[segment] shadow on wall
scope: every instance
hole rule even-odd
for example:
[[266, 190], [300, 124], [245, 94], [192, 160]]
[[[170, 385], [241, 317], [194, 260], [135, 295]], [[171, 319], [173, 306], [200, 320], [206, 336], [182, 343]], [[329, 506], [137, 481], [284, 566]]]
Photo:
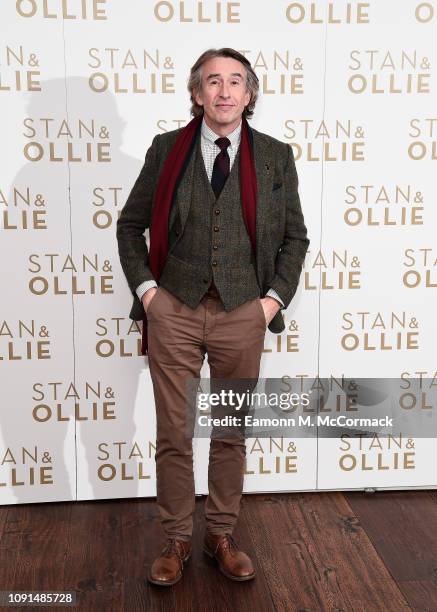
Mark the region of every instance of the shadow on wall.
[[[38, 316], [50, 325], [51, 360], [37, 360], [28, 370], [24, 362], [10, 363], [10, 369], [23, 390], [24, 401], [17, 406], [12, 390], [7, 404], [14, 408], [1, 414], [1, 428], [5, 448], [28, 448], [51, 452], [53, 488], [28, 486], [14, 487], [17, 503], [85, 498], [134, 497], [138, 495], [138, 478], [122, 478], [122, 464], [126, 461], [125, 477], [144, 460], [143, 472], [154, 480], [154, 457], [150, 445], [155, 435], [154, 430], [137, 432], [134, 420], [136, 401], [140, 404], [137, 413], [148, 422], [143, 413], [154, 412], [153, 398], [143, 357], [139, 356], [140, 327], [128, 318], [132, 297], [119, 263], [116, 236], [116, 221], [143, 163], [121, 151], [125, 123], [118, 110], [115, 97], [110, 92], [94, 93], [84, 77], [41, 81], [41, 91], [28, 94], [26, 112], [21, 129], [24, 165], [14, 178], [8, 201], [14, 202], [14, 189], [43, 195], [46, 229], [23, 230], [18, 238], [21, 251], [16, 263], [23, 293], [10, 298], [22, 304], [22, 318], [27, 320], [29, 311], [38, 329]], [[99, 478], [98, 470], [104, 463], [111, 467], [104, 468]], [[75, 457], [65, 450], [75, 448]], [[140, 132], [138, 138], [144, 141], [146, 137]], [[29, 209], [21, 200], [19, 206]], [[149, 144], [144, 142], [144, 155]], [[30, 205], [38, 210], [33, 200]]]

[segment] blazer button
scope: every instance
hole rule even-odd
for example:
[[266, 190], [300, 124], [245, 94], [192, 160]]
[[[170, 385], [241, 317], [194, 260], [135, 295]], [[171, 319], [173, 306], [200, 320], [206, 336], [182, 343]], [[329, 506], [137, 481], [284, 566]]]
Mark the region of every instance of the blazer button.
[[213, 260], [212, 263], [213, 266], [217, 266], [217, 263], [219, 263], [215, 260]]
[[217, 216], [220, 212], [220, 210], [219, 209], [215, 209], [215, 213]]
[[218, 245], [214, 244], [213, 247], [214, 250], [217, 250], [218, 249]]
[[218, 226], [214, 226], [214, 228], [213, 228], [215, 232], [218, 232], [219, 231], [219, 227]]
[[180, 235], [180, 231], [178, 230], [175, 231], [176, 236], [179, 236]]

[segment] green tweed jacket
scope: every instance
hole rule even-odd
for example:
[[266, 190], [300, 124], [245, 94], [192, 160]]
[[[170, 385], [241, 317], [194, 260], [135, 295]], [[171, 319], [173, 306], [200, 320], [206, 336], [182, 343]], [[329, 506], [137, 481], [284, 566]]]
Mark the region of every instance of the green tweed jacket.
[[[296, 292], [309, 243], [298, 191], [298, 178], [291, 146], [251, 127], [250, 132], [253, 147], [258, 189], [256, 224], [256, 274], [262, 296], [269, 290], [273, 287], [287, 308]], [[144, 233], [150, 225], [155, 191], [162, 166], [180, 130], [179, 129], [155, 136], [145, 158], [144, 164], [123, 208], [117, 223], [117, 237], [120, 262], [133, 296], [133, 302], [129, 317], [134, 320], [142, 320], [144, 313], [142, 302], [138, 299], [135, 290], [143, 281], [154, 279], [148, 264], [148, 249]], [[169, 250], [183, 232], [188, 215], [191, 200], [189, 192], [177, 200], [178, 214], [170, 217], [173, 221], [169, 228]], [[285, 327], [281, 309], [267, 326], [274, 333], [281, 333]]]

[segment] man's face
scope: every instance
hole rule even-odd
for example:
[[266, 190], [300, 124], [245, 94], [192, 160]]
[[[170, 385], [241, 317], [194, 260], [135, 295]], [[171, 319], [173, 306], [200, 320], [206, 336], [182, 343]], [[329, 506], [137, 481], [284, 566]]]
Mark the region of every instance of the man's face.
[[246, 89], [246, 70], [242, 63], [232, 58], [218, 57], [209, 60], [202, 65], [202, 89], [195, 96], [196, 102], [204, 108], [205, 119], [210, 127], [217, 133], [225, 132], [230, 133], [239, 123], [245, 107], [250, 102], [250, 94]]

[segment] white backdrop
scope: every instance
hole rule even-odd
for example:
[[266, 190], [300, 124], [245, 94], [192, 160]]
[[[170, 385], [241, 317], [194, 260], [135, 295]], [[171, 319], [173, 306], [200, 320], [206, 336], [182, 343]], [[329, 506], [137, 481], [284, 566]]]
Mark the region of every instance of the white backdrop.
[[[293, 146], [300, 182], [299, 191], [311, 243], [299, 289], [285, 315], [286, 329], [280, 336], [267, 332], [261, 370], [261, 377], [310, 376], [430, 377], [435, 376], [436, 306], [436, 179], [436, 48], [437, 2], [382, 0], [325, 2], [176, 0], [3, 0], [0, 5], [0, 92], [1, 166], [0, 185], [1, 251], [0, 374], [0, 504], [155, 495], [154, 404], [147, 359], [140, 355], [140, 328], [128, 318], [132, 298], [119, 263], [115, 233], [117, 217], [140, 170], [147, 149], [156, 133], [174, 129], [190, 121], [186, 83], [191, 64], [208, 47], [231, 46], [247, 54], [261, 80], [261, 94], [251, 125]], [[403, 438], [397, 446], [381, 440], [248, 440], [246, 491], [282, 491], [388, 487], [432, 487], [437, 485], [435, 440]], [[208, 440], [195, 440], [197, 492], [206, 491]]]

